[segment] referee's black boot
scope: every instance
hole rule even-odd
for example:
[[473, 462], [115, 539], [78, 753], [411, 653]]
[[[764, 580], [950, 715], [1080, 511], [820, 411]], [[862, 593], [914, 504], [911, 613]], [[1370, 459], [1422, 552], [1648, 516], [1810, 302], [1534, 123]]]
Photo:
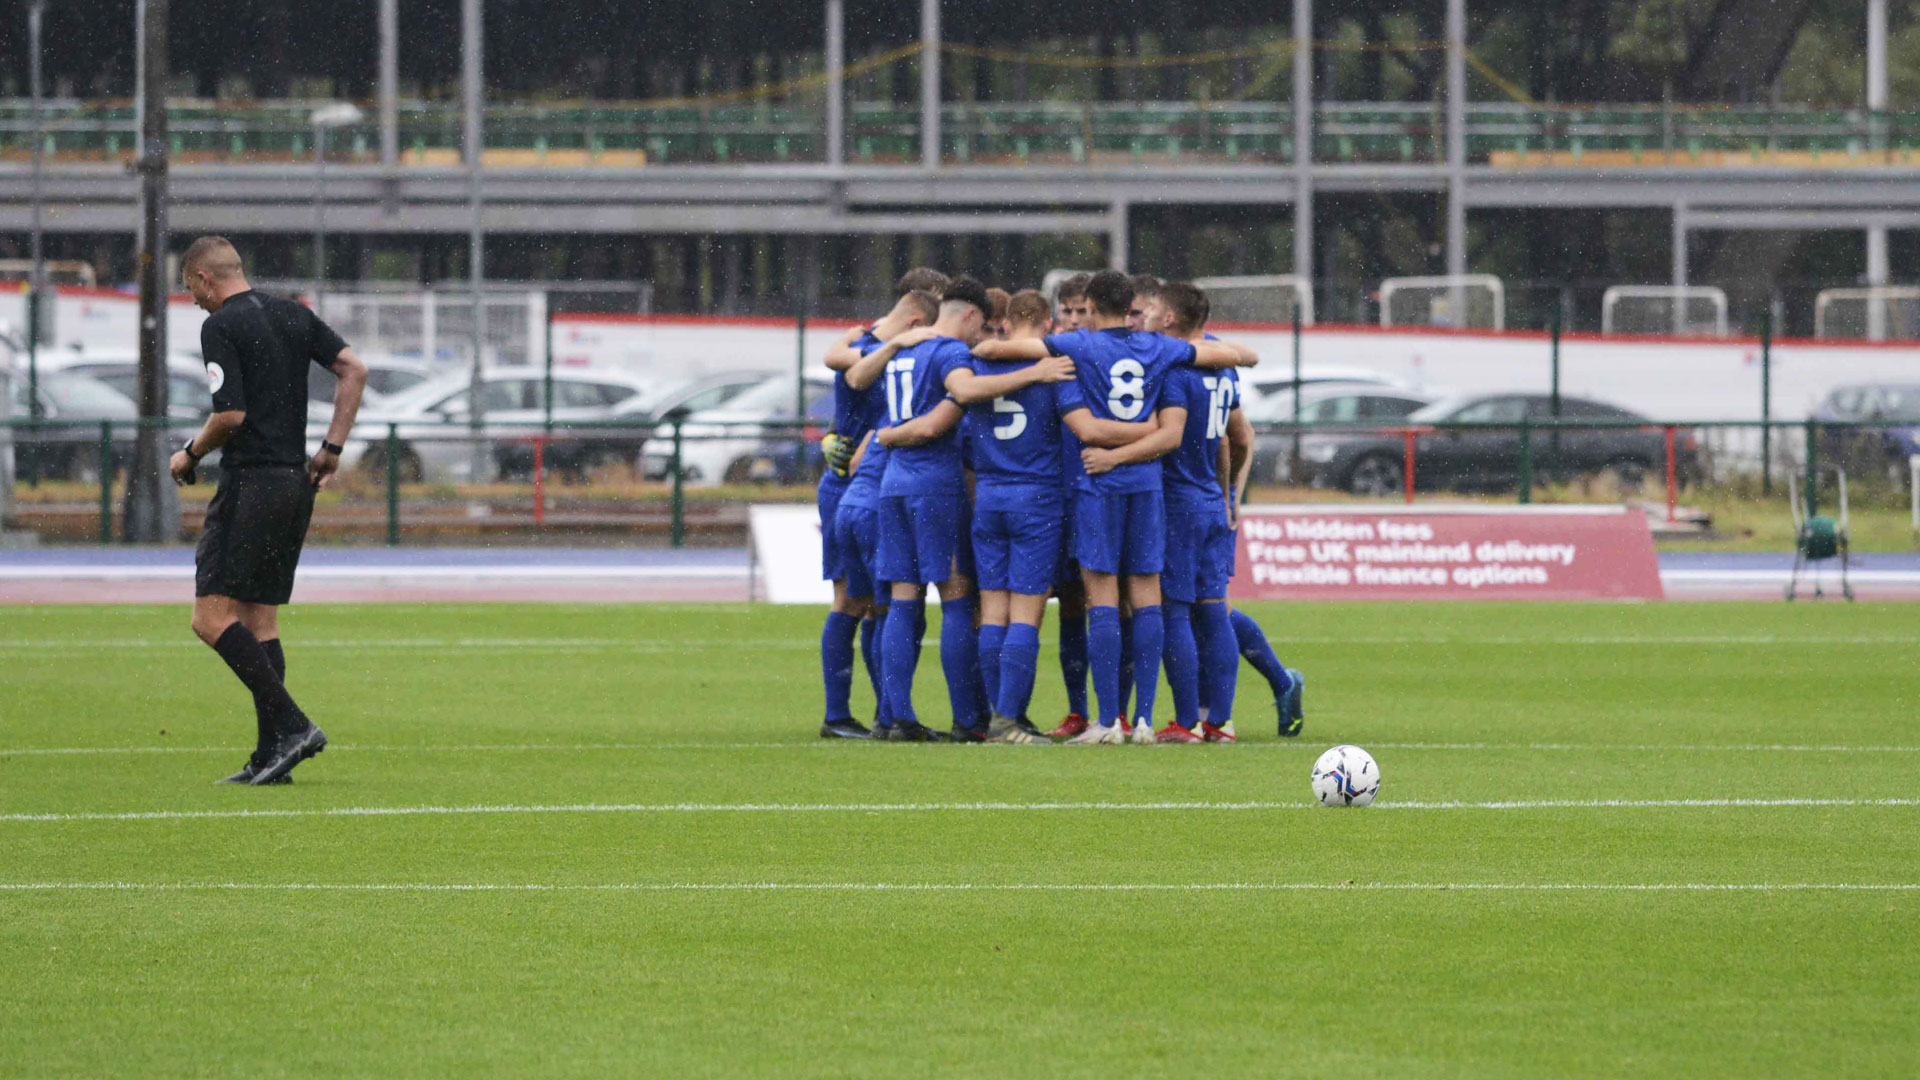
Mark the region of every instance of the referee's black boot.
[[[250, 759], [239, 772], [215, 782], [217, 784], [252, 784], [259, 768], [255, 761]], [[272, 784], [288, 784], [292, 782], [290, 774], [284, 774], [278, 779], [268, 782]]]
[[304, 729], [282, 733], [276, 739], [265, 762], [258, 768], [249, 783], [253, 786], [269, 785], [286, 776], [299, 763], [321, 752], [327, 744], [326, 736], [319, 727], [308, 722]]

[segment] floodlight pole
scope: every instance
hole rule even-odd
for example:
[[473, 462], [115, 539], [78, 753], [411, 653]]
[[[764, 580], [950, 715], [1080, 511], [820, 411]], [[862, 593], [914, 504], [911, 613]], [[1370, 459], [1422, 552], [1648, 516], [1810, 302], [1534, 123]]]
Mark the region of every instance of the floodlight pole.
[[123, 534], [128, 541], [156, 542], [173, 539], [179, 530], [178, 495], [167, 472], [166, 427], [168, 388], [165, 372], [167, 303], [168, 193], [168, 130], [165, 94], [168, 66], [168, 21], [170, 0], [143, 0], [139, 28], [141, 61], [141, 144], [135, 168], [140, 180], [141, 229], [136, 260], [139, 288], [139, 422], [135, 431], [133, 460], [128, 475], [123, 515]]
[[[44, 135], [42, 36], [45, 0], [34, 0], [29, 12], [30, 83], [32, 140], [31, 153], [31, 253], [32, 265], [29, 281], [26, 342], [28, 358], [28, 416], [34, 420], [40, 419], [41, 407], [38, 395], [38, 356], [41, 334], [46, 276], [45, 272], [43, 207]], [[11, 484], [10, 475], [4, 482]]]
[[940, 0], [921, 0], [921, 143], [921, 166], [927, 169], [937, 168], [941, 160], [941, 83], [942, 52]]
[[378, 96], [380, 139], [380, 161], [384, 170], [392, 170], [397, 166], [398, 152], [397, 109], [398, 75], [398, 0], [379, 0], [378, 11], [379, 41]]
[[482, 85], [483, 63], [482, 0], [462, 0], [463, 150], [467, 172], [470, 225], [469, 242], [469, 280], [472, 321], [471, 338], [473, 353], [470, 382], [469, 426], [471, 443], [470, 482], [479, 483], [487, 479], [489, 456], [482, 437], [485, 411], [483, 370], [485, 337], [483, 196], [482, 191], [483, 127], [484, 92]]
[[313, 123], [314, 149], [316, 174], [314, 210], [313, 264], [314, 268], [313, 297], [314, 311], [324, 318], [323, 301], [326, 273], [325, 234], [326, 148], [327, 127], [316, 119]]
[[1292, 0], [1293, 78], [1292, 95], [1293, 159], [1295, 187], [1293, 253], [1293, 273], [1311, 285], [1314, 267], [1313, 184], [1313, 32], [1312, 0]]
[[1458, 279], [1467, 273], [1466, 204], [1466, 178], [1467, 142], [1465, 53], [1466, 45], [1466, 23], [1465, 0], [1447, 0], [1445, 20], [1447, 108], [1447, 180], [1448, 190], [1446, 236], [1447, 274], [1455, 279], [1450, 289], [1449, 304], [1454, 326], [1466, 326], [1466, 291]]
[[845, 98], [844, 73], [845, 55], [844, 0], [825, 0], [825, 62], [827, 78], [825, 113], [825, 161], [830, 167], [841, 167], [845, 160]]

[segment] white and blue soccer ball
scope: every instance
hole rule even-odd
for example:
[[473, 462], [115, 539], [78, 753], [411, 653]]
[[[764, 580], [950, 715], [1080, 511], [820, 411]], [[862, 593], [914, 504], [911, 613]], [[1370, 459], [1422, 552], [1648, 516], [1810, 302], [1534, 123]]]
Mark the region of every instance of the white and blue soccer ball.
[[1340, 745], [1325, 751], [1314, 764], [1311, 776], [1312, 787], [1317, 800], [1324, 806], [1367, 806], [1376, 797], [1380, 784], [1379, 768], [1370, 754], [1358, 746]]

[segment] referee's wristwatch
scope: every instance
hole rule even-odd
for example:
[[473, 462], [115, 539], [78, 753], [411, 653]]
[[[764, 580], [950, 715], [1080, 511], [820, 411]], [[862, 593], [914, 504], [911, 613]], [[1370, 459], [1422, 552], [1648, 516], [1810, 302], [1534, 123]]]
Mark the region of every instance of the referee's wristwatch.
[[194, 444], [196, 436], [190, 436], [183, 445], [182, 450], [196, 466], [201, 461], [204, 455], [195, 453], [194, 448]]
[[323, 440], [320, 444], [320, 451], [327, 452], [339, 456], [344, 453], [344, 446]]

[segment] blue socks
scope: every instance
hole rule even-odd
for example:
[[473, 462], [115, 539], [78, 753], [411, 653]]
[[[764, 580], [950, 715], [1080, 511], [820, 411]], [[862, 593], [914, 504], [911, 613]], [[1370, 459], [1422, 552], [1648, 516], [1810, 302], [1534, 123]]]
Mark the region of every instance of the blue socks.
[[1208, 722], [1222, 728], [1231, 720], [1240, 657], [1238, 644], [1226, 602], [1208, 602], [1199, 604], [1196, 609], [1207, 705], [1209, 712]]
[[1200, 659], [1191, 621], [1191, 604], [1169, 600], [1163, 609], [1166, 630], [1165, 665], [1175, 708], [1175, 722], [1190, 731], [1197, 725], [1200, 699]]
[[1003, 645], [1009, 627], [983, 623], [978, 632], [978, 658], [982, 684], [986, 693], [985, 701], [990, 707], [999, 701], [1003, 661], [1002, 657]]
[[1132, 620], [1133, 625], [1132, 642], [1133, 672], [1137, 701], [1133, 714], [1144, 723], [1151, 724], [1160, 678], [1161, 661], [1165, 646], [1165, 633], [1162, 609], [1159, 604], [1135, 609]]
[[1270, 683], [1275, 701], [1280, 700], [1291, 687], [1291, 681], [1271, 647], [1263, 631], [1253, 619], [1242, 611], [1236, 610], [1229, 616], [1240, 654]]
[[976, 700], [979, 677], [977, 639], [972, 621], [973, 597], [942, 601], [941, 665], [946, 676], [954, 724], [970, 728], [977, 723], [979, 714]]
[[999, 663], [1000, 673], [997, 689], [997, 710], [1001, 716], [1016, 718], [1024, 714], [1029, 704], [1037, 675], [1039, 648], [1038, 626], [1016, 623], [1005, 628], [1003, 644]]
[[924, 600], [903, 600], [895, 598], [892, 603], [882, 632], [881, 655], [884, 688], [888, 714], [895, 724], [918, 722], [912, 702], [912, 686], [919, 653], [919, 633], [924, 627]]
[[1136, 655], [1133, 642], [1134, 624], [1134, 614], [1129, 612], [1120, 616], [1120, 661], [1118, 695], [1119, 707], [1118, 716], [1125, 717], [1131, 714], [1130, 704], [1134, 695], [1135, 674], [1134, 669]]
[[861, 642], [863, 653], [876, 701], [874, 723], [876, 727], [890, 726], [890, 715], [883, 687], [883, 631], [887, 614], [887, 608], [878, 608], [862, 623]]
[[1095, 696], [1099, 705], [1099, 712], [1092, 720], [1103, 725], [1110, 725], [1124, 713], [1124, 705], [1119, 692], [1119, 678], [1121, 655], [1121, 626], [1118, 608], [1111, 606], [1096, 606], [1088, 610], [1088, 656]]
[[1085, 614], [1070, 616], [1062, 614], [1059, 623], [1059, 660], [1068, 700], [1070, 712], [1085, 717], [1090, 715], [1087, 685], [1088, 669], [1088, 622]]
[[854, 642], [859, 630], [859, 620], [851, 615], [831, 610], [826, 618], [821, 637], [821, 657], [825, 694], [825, 719], [830, 722], [851, 719], [850, 698], [854, 662]]

